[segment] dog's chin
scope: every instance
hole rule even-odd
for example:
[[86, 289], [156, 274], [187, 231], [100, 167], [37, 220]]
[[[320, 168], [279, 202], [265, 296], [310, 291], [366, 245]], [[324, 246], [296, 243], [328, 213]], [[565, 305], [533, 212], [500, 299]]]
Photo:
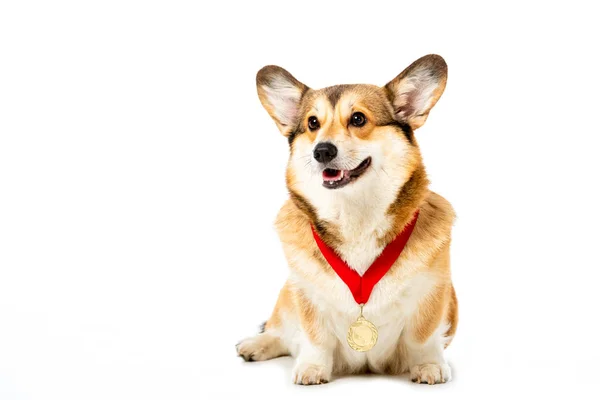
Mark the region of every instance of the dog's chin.
[[327, 168], [322, 171], [323, 187], [330, 189], [339, 189], [346, 186], [359, 179], [368, 169], [371, 164], [371, 157], [369, 157], [364, 160], [355, 168], [351, 170], [342, 170]]

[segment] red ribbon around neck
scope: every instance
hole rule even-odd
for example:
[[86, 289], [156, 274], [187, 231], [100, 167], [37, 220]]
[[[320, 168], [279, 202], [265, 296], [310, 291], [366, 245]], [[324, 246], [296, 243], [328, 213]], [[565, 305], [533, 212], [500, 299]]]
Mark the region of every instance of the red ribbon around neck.
[[366, 304], [374, 287], [379, 281], [389, 270], [400, 255], [410, 237], [416, 223], [418, 217], [419, 211], [417, 210], [412, 219], [404, 228], [402, 232], [391, 242], [388, 244], [379, 256], [367, 270], [362, 277], [343, 260], [339, 256], [335, 251], [325, 244], [313, 228], [312, 231], [316, 242], [324, 257], [333, 269], [349, 288], [355, 300], [359, 304]]

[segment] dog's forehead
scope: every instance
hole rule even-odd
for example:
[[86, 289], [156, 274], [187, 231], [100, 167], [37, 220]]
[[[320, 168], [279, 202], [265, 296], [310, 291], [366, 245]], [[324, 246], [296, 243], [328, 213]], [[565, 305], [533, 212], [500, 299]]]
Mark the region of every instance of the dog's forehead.
[[306, 97], [305, 112], [310, 112], [310, 110], [319, 111], [322, 107], [329, 108], [335, 112], [339, 112], [345, 114], [351, 110], [358, 108], [370, 111], [379, 120], [389, 120], [391, 113], [391, 103], [386, 94], [385, 89], [374, 85], [362, 84], [342, 84], [311, 91], [310, 95]]
[[324, 88], [317, 91], [321, 96], [325, 96], [333, 108], [335, 108], [339, 102], [345, 100], [351, 103], [356, 102], [364, 103], [365, 106], [375, 106], [379, 104], [387, 102], [387, 98], [383, 89], [375, 85], [359, 84], [343, 84]]

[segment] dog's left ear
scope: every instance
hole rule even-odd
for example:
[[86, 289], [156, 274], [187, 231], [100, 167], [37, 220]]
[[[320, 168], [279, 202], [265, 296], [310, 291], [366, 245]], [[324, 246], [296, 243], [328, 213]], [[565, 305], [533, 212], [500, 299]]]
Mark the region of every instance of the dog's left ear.
[[303, 96], [309, 88], [305, 85], [293, 77], [289, 72], [282, 68], [274, 65], [270, 65], [264, 67], [258, 71], [256, 78], [257, 90], [259, 98], [263, 106], [273, 119], [281, 132], [284, 136], [288, 136], [299, 118], [299, 113], [300, 103]]
[[445, 88], [447, 79], [447, 65], [443, 58], [438, 55], [432, 54], [422, 57], [414, 62], [395, 78], [385, 86], [389, 98], [393, 105], [396, 120], [406, 123], [414, 130], [420, 127], [424, 124], [431, 109], [436, 103], [442, 94]]

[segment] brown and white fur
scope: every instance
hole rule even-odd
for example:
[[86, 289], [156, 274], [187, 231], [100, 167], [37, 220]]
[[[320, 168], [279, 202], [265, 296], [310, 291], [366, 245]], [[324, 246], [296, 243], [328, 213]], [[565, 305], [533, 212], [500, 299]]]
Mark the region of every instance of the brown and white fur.
[[[428, 181], [413, 131], [421, 126], [444, 90], [447, 77], [447, 65], [439, 55], [428, 55], [416, 61], [384, 87], [368, 85], [340, 85], [317, 90], [310, 89], [279, 66], [266, 66], [257, 73], [257, 88], [260, 100], [291, 145], [286, 181], [290, 196], [277, 216], [276, 225], [290, 269], [290, 276], [281, 291], [273, 312], [261, 333], [238, 343], [237, 351], [246, 361], [260, 361], [287, 355], [296, 357], [292, 378], [296, 384], [318, 384], [327, 382], [335, 375], [366, 372], [397, 374], [408, 372], [414, 382], [434, 384], [451, 380], [451, 372], [442, 352], [453, 338], [457, 324], [457, 301], [451, 280], [449, 256], [450, 234], [455, 215], [451, 206], [444, 198], [428, 190]], [[416, 226], [404, 250], [390, 270], [375, 287], [364, 309], [364, 316], [378, 328], [378, 342], [371, 350], [363, 353], [352, 350], [346, 342], [347, 329], [359, 316], [359, 309], [348, 288], [324, 259], [311, 234], [311, 223], [324, 241], [362, 276], [387, 244], [403, 229], [418, 208], [420, 212]], [[350, 171], [370, 156], [370, 162], [364, 173], [343, 187], [333, 189], [325, 186], [324, 168]], [[326, 165], [315, 159], [315, 146], [326, 142], [335, 145], [338, 155]], [[356, 112], [364, 114], [364, 124], [353, 124]]]

